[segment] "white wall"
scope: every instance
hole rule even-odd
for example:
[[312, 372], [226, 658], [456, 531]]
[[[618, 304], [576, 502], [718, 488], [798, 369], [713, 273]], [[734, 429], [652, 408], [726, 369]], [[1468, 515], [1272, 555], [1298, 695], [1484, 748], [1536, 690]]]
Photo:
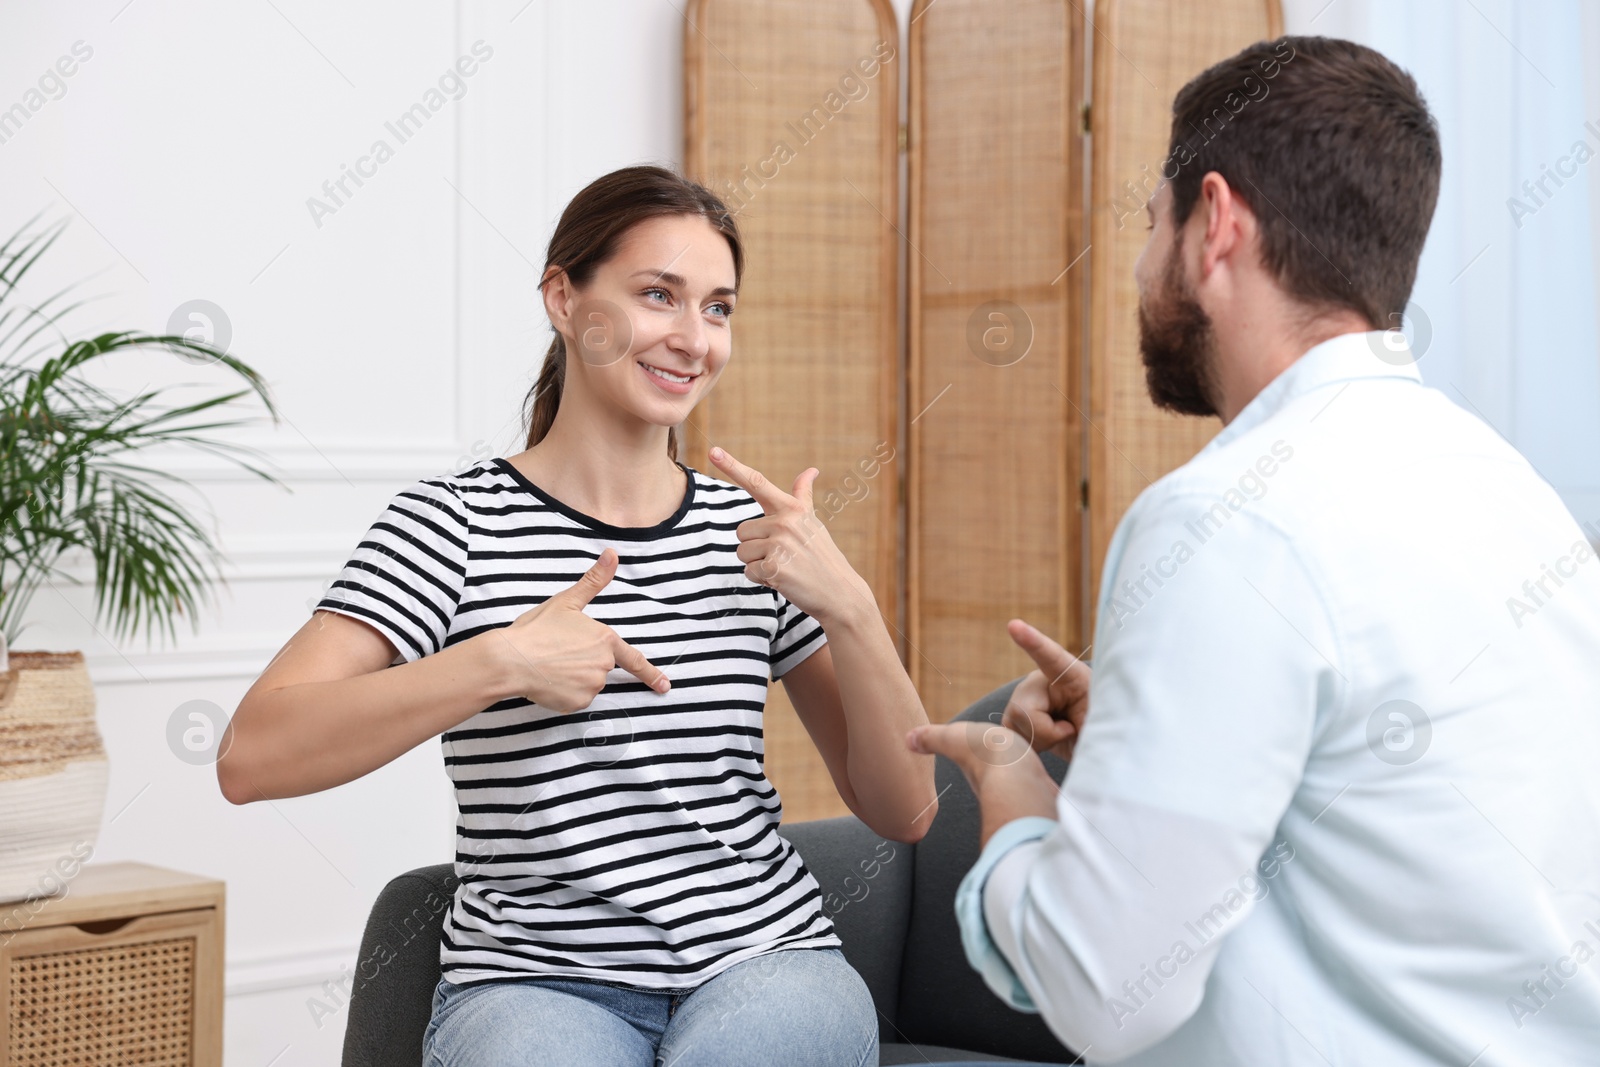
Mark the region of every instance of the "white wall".
[[[113, 772], [98, 860], [137, 859], [228, 880], [226, 1062], [232, 1067], [330, 1065], [338, 1063], [344, 1012], [314, 1021], [309, 998], [340, 1006], [318, 986], [352, 964], [367, 909], [387, 879], [411, 867], [450, 859], [453, 806], [435, 742], [363, 780], [318, 796], [236, 809], [220, 799], [211, 769], [184, 764], [167, 749], [166, 722], [180, 704], [203, 699], [231, 711], [251, 680], [302, 621], [361, 533], [398, 488], [475, 456], [516, 450], [519, 404], [549, 338], [534, 286], [550, 229], [567, 199], [591, 178], [623, 164], [681, 158], [681, 6], [649, 0], [535, 0], [531, 3], [201, 3], [195, 0], [115, 0], [90, 4], [9, 6], [0, 12], [0, 110], [22, 99], [41, 74], [80, 40], [93, 54], [0, 148], [0, 231], [9, 232], [37, 210], [72, 223], [28, 295], [84, 277], [98, 300], [75, 319], [85, 332], [111, 326], [163, 332], [175, 307], [197, 297], [221, 306], [232, 328], [231, 350], [266, 374], [285, 419], [241, 435], [272, 455], [293, 492], [274, 489], [197, 456], [173, 456], [168, 467], [197, 481], [230, 555], [230, 583], [199, 629], [167, 647], [112, 641], [94, 627], [90, 589], [42, 591], [19, 647], [86, 650]], [[386, 128], [480, 39], [492, 51], [453, 100], [402, 145]], [[98, 379], [121, 388], [164, 382], [228, 388], [223, 374], [167, 357], [125, 361]], [[394, 155], [317, 226], [306, 203], [382, 138]]]
[[[1574, 163], [1572, 146], [1581, 141], [1600, 154], [1600, 113], [1600, 17], [1588, 0], [1404, 0], [1283, 0], [1287, 32], [1346, 37], [1378, 49], [1414, 75], [1439, 124], [1445, 164], [1440, 196], [1412, 298], [1431, 322], [1432, 342], [1417, 364], [1425, 382], [1489, 423], [1516, 446], [1554, 486], [1580, 521], [1600, 523], [1600, 332], [1597, 328], [1596, 242], [1600, 237], [1600, 162]], [[1560, 165], [1570, 177], [1533, 200], [1522, 187]], [[1509, 210], [1512, 197], [1537, 210], [1531, 216]]]

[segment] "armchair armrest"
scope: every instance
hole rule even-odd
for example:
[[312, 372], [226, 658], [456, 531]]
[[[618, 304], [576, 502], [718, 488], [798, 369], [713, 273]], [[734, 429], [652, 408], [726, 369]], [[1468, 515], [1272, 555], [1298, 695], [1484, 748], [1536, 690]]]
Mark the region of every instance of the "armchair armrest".
[[372, 907], [362, 940], [349, 1005], [342, 1061], [344, 1067], [380, 1067], [421, 1062], [423, 1036], [431, 1015], [433, 991], [441, 975], [439, 954], [444, 916], [450, 908], [457, 882], [450, 863], [408, 871], [390, 881]]

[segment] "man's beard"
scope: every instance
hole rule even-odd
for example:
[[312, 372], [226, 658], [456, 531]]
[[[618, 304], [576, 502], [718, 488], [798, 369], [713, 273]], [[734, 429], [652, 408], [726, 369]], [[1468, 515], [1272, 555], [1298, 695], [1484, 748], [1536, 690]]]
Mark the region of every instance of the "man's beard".
[[1150, 397], [1157, 406], [1181, 414], [1205, 416], [1217, 415], [1214, 399], [1215, 339], [1211, 319], [1195, 299], [1182, 272], [1181, 244], [1175, 242], [1164, 269], [1156, 295], [1139, 303], [1140, 348]]

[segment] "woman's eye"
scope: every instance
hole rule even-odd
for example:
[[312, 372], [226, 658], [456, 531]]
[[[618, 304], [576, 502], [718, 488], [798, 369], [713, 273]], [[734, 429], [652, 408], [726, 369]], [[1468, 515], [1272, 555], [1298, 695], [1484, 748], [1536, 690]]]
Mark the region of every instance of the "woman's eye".
[[722, 318], [727, 318], [733, 313], [733, 309], [730, 305], [719, 302], [710, 306], [708, 310]]
[[644, 291], [644, 295], [650, 299], [654, 299], [658, 297], [663, 301], [670, 301], [670, 294], [667, 290], [657, 287], [653, 287]]

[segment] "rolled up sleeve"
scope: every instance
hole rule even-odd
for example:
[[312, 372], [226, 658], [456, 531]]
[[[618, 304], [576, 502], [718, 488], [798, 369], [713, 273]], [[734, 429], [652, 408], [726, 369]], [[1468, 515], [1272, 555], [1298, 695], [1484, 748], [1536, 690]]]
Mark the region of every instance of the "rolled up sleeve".
[[1003, 940], [998, 941], [992, 932], [986, 908], [991, 897], [985, 895], [985, 887], [993, 871], [1015, 857], [1029, 857], [1033, 854], [1032, 844], [1055, 828], [1055, 820], [1034, 816], [1014, 820], [1001, 827], [991, 838], [974, 866], [962, 880], [956, 895], [956, 913], [964, 951], [969, 963], [995, 994], [1017, 1010], [1032, 1012], [1037, 1009], [1007, 959], [1015, 953], [1015, 942], [1009, 936], [1009, 924], [1003, 921], [995, 924]]

